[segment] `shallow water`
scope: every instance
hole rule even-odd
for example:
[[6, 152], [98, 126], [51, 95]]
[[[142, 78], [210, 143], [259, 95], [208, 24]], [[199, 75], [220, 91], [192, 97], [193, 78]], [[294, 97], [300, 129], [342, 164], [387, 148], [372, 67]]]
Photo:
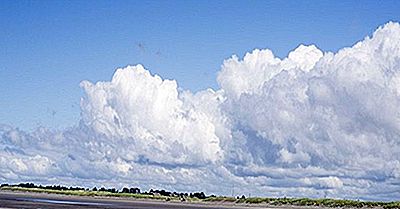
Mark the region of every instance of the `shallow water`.
[[79, 205], [94, 205], [98, 206], [109, 205], [111, 204], [106, 204], [93, 202], [89, 202], [75, 201], [57, 200], [48, 199], [34, 198], [20, 198], [19, 200], [35, 202], [49, 203], [56, 204], [62, 204]]

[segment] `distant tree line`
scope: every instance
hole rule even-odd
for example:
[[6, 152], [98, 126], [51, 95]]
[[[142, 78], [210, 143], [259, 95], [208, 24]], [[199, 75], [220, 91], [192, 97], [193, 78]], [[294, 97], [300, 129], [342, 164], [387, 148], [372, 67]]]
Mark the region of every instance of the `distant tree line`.
[[1, 184], [0, 188], [1, 187], [9, 186], [11, 187], [34, 188], [54, 190], [75, 191], [81, 190], [88, 191], [102, 192], [119, 193], [143, 194], [158, 196], [175, 197], [179, 197], [184, 200], [185, 199], [189, 197], [192, 198], [204, 199], [208, 197], [204, 194], [204, 192], [184, 193], [172, 192], [164, 190], [157, 190], [151, 189], [148, 191], [140, 192], [142, 191], [138, 188], [134, 187], [133, 188], [129, 188], [125, 187], [120, 190], [119, 190], [115, 188], [105, 188], [103, 187], [99, 188], [95, 187], [91, 189], [80, 187], [70, 187], [59, 185], [52, 185], [48, 186], [36, 185], [32, 183], [19, 183], [21, 184], [16, 184], [12, 185], [8, 184]]
[[1, 187], [8, 186], [15, 186], [25, 188], [38, 188], [43, 189], [60, 190], [68, 190], [75, 191], [82, 190], [86, 190], [85, 188], [79, 187], [69, 187], [58, 185], [52, 185], [48, 186], [36, 185], [32, 183], [19, 183], [21, 184], [13, 185], [5, 184], [1, 184]]

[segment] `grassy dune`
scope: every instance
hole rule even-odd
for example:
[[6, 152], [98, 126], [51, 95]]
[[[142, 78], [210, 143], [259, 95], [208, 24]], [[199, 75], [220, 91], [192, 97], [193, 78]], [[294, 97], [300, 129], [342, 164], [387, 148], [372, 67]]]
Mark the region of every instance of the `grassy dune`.
[[236, 199], [232, 197], [210, 197], [204, 200], [205, 201], [230, 202], [252, 204], [262, 204], [260, 203], [271, 205], [285, 205], [308, 206], [320, 206], [336, 208], [338, 207], [343, 208], [343, 207], [360, 208], [367, 207], [371, 208], [376, 207], [388, 209], [395, 208], [400, 208], [400, 201], [394, 202], [379, 202], [359, 201], [351, 200], [329, 199], [320, 199], [298, 198], [263, 198], [257, 197]]
[[[329, 199], [320, 199], [298, 198], [259, 198], [261, 197], [244, 198], [224, 197], [221, 196], [217, 197], [208, 197], [205, 199], [201, 200], [197, 198], [187, 198], [186, 201], [193, 202], [214, 202], [223, 203], [250, 204], [264, 204], [276, 206], [283, 205], [308, 206], [319, 206], [337, 208], [380, 208], [389, 209], [400, 208], [400, 201], [392, 202], [377, 202], [359, 201], [351, 200]], [[86, 196], [120, 197], [124, 197], [142, 199], [148, 199], [170, 201], [180, 201], [180, 197], [172, 197], [143, 194], [119, 193], [113, 193], [105, 191], [97, 191], [79, 190], [75, 191], [67, 190], [59, 190], [36, 188], [26, 188], [15, 186], [2, 186], [0, 190], [31, 192], [55, 194], [69, 195]]]

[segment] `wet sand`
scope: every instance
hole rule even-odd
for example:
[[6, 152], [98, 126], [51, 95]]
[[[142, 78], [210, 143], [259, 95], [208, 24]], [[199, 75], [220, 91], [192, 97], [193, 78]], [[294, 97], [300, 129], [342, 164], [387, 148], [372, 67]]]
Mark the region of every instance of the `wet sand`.
[[[208, 209], [219, 209], [228, 208], [243, 209], [268, 208], [266, 207], [258, 207], [242, 205], [236, 205], [224, 203], [211, 203], [207, 204], [201, 203], [193, 203], [169, 202], [153, 200], [145, 200], [110, 197], [97, 197], [75, 196], [61, 195], [41, 193], [20, 192], [0, 191], [0, 208], [27, 208], [25, 209], [36, 208], [46, 209], [55, 208], [111, 208], [122, 208], [145, 209], [160, 209], [164, 208], [169, 209], [201, 209], [199, 208]], [[294, 208], [289, 206], [290, 207], [273, 207], [276, 208]]]

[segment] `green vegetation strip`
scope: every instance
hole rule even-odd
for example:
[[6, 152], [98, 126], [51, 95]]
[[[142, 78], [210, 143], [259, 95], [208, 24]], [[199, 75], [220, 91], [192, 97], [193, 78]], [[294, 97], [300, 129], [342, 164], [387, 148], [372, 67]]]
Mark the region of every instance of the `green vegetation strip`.
[[351, 200], [329, 199], [320, 199], [298, 198], [262, 198], [258, 197], [246, 198], [242, 198], [236, 199], [232, 197], [209, 197], [202, 201], [229, 202], [251, 204], [259, 204], [263, 203], [265, 204], [278, 206], [279, 205], [284, 205], [307, 206], [319, 206], [336, 208], [337, 207], [348, 207], [357, 208], [370, 207], [370, 208], [374, 207], [378, 207], [386, 209], [400, 208], [400, 201], [394, 202], [375, 202], [359, 201]]
[[[225, 197], [219, 196], [217, 197], [213, 196], [202, 200], [195, 198], [189, 198], [185, 201], [196, 202], [225, 202], [243, 204], [265, 204], [278, 206], [279, 205], [311, 206], [319, 206], [337, 208], [335, 207], [345, 208], [343, 207], [360, 208], [370, 208], [377, 207], [387, 209], [400, 208], [400, 201], [392, 202], [377, 202], [359, 201], [351, 200], [329, 199], [320, 199], [298, 198], [259, 198], [261, 197], [243, 198]], [[143, 199], [148, 199], [170, 201], [180, 201], [180, 197], [174, 197], [162, 196], [147, 194], [118, 193], [115, 193], [104, 191], [76, 190], [73, 191], [69, 190], [59, 190], [36, 188], [27, 188], [15, 186], [2, 186], [0, 190], [31, 192], [55, 194], [84, 196], [94, 196], [117, 197], [123, 197]]]
[[105, 191], [97, 191], [77, 190], [73, 191], [69, 190], [55, 190], [51, 189], [33, 188], [27, 188], [12, 186], [5, 186], [0, 188], [0, 190], [16, 191], [27, 192], [46, 193], [53, 194], [72, 195], [81, 196], [93, 196], [114, 197], [126, 197], [142, 199], [147, 199], [166, 200], [164, 201], [171, 200], [179, 200], [178, 198], [174, 197], [158, 196], [154, 195], [142, 194], [120, 193], [113, 193]]

